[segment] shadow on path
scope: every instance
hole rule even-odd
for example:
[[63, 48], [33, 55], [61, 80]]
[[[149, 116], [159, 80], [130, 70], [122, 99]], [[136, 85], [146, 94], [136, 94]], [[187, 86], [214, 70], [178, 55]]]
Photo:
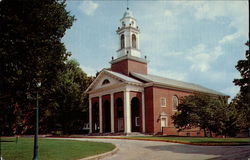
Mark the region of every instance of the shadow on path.
[[193, 154], [212, 155], [216, 155], [219, 157], [214, 159], [231, 159], [229, 160], [236, 159], [247, 159], [250, 155], [250, 146], [199, 146], [185, 145], [179, 144], [181, 145], [166, 145], [150, 146], [144, 147], [146, 148], [155, 151], [168, 151], [176, 153], [189, 154]]

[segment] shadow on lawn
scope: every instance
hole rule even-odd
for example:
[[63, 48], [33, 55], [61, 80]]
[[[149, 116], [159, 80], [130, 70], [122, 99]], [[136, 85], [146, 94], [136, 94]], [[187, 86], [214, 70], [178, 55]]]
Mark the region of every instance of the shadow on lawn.
[[181, 144], [179, 145], [172, 144], [174, 145], [167, 145], [151, 146], [145, 147], [148, 149], [155, 151], [168, 151], [176, 153], [189, 154], [196, 154], [211, 155], [215, 155], [218, 157], [213, 159], [231, 159], [229, 160], [236, 159], [238, 160], [243, 159], [247, 159], [250, 155], [250, 146], [202, 146], [184, 145]]

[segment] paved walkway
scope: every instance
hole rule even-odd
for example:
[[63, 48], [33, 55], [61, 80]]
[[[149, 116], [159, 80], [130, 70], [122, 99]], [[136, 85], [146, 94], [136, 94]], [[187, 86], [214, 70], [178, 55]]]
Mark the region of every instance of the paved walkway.
[[110, 157], [105, 158], [105, 160], [203, 160], [207, 159], [234, 160], [247, 160], [250, 155], [250, 146], [198, 146], [181, 144], [164, 142], [143, 141], [131, 140], [105, 139], [94, 139], [78, 138], [74, 140], [89, 141], [106, 142], [115, 144], [120, 150], [114, 155]]

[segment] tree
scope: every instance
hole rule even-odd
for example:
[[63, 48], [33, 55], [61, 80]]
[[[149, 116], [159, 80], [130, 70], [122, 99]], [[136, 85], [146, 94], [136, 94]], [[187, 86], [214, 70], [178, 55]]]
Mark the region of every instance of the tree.
[[227, 135], [232, 135], [231, 131], [234, 126], [235, 125], [228, 125], [229, 121], [233, 124], [234, 124], [235, 119], [232, 117], [236, 114], [232, 114], [235, 112], [229, 112], [229, 108], [227, 104], [227, 98], [225, 97], [216, 96], [212, 96], [204, 94], [195, 94], [187, 96], [186, 96], [181, 99], [181, 103], [179, 104], [177, 108], [178, 112], [173, 115], [174, 124], [181, 130], [182, 130], [188, 127], [199, 127], [204, 130], [205, 137], [206, 135], [207, 137], [206, 131]]
[[212, 131], [220, 135], [224, 135], [224, 137], [229, 136], [234, 137], [239, 130], [239, 128], [237, 124], [238, 120], [238, 115], [237, 110], [234, 105], [233, 106], [230, 102], [229, 106], [224, 100], [217, 100], [215, 106], [216, 106], [213, 111], [214, 113], [214, 120], [215, 124], [213, 126]]
[[235, 80], [233, 81], [235, 85], [240, 86], [240, 92], [232, 101], [233, 104], [236, 105], [238, 111], [239, 116], [242, 118], [239, 122], [242, 129], [250, 128], [250, 86], [250, 60], [249, 45], [249, 41], [247, 41], [246, 45], [248, 46], [248, 50], [247, 50], [245, 55], [246, 57], [247, 58], [243, 60], [239, 60], [236, 66], [236, 69], [240, 72], [241, 78], [237, 79], [233, 79]]
[[[9, 130], [9, 134], [17, 128], [20, 128], [18, 134], [26, 132], [32, 128], [31, 122], [33, 115], [33, 108], [34, 100], [27, 99], [27, 95], [33, 96], [37, 90], [36, 85], [38, 81], [42, 81], [42, 86], [39, 90], [41, 97], [42, 104], [43, 109], [47, 107], [49, 102], [48, 100], [52, 91], [51, 89], [55, 84], [58, 78], [59, 72], [65, 68], [65, 61], [70, 54], [66, 52], [65, 45], [60, 41], [64, 35], [66, 30], [72, 26], [74, 19], [65, 9], [65, 1], [55, 0], [17, 0], [13, 1], [3, 0], [0, 3], [0, 21], [1, 25], [0, 30], [0, 71], [1, 75], [0, 86], [1, 110], [0, 117], [0, 124], [4, 124], [7, 120], [11, 123], [7, 125], [1, 125], [5, 131]], [[1, 109], [8, 109], [7, 112]]]
[[67, 60], [65, 70], [59, 74], [59, 80], [52, 95], [55, 97], [55, 101], [51, 103], [52, 107], [55, 106], [53, 110], [50, 110], [49, 117], [44, 124], [44, 126], [50, 126], [49, 128], [53, 130], [61, 131], [65, 134], [74, 133], [82, 130], [82, 128], [88, 120], [88, 112], [87, 108], [88, 104], [88, 95], [84, 92], [87, 88], [91, 82], [92, 78], [87, 77], [87, 74], [83, 72], [78, 63], [74, 60]]

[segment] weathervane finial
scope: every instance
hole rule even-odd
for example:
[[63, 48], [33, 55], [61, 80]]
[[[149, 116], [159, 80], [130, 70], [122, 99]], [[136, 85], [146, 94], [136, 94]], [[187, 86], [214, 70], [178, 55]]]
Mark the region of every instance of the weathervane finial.
[[129, 10], [129, 4], [128, 0], [127, 1], [127, 10]]

